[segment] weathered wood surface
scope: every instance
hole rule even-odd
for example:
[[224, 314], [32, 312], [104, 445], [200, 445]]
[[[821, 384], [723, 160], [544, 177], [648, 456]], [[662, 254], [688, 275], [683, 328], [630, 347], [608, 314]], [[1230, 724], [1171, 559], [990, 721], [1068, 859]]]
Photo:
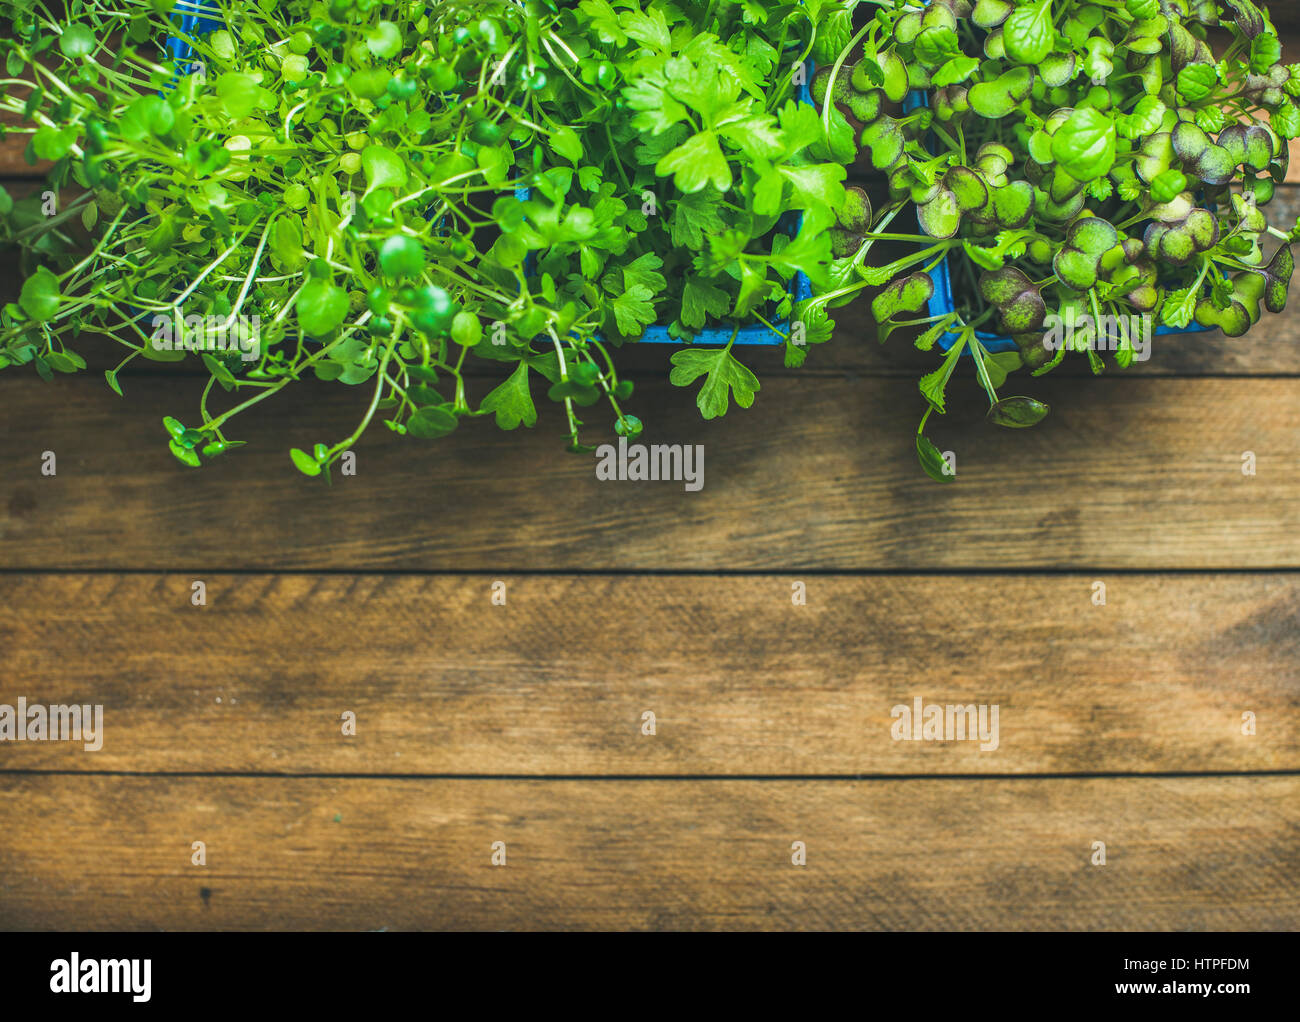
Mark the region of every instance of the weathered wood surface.
[[[691, 394], [665, 385], [643, 387], [629, 409], [647, 420], [646, 442], [703, 444], [704, 489], [686, 493], [684, 482], [601, 481], [595, 476], [596, 458], [564, 453], [560, 416], [547, 406], [536, 429], [504, 438], [492, 423], [478, 420], [439, 442], [415, 441], [373, 427], [357, 446], [357, 475], [336, 478], [331, 488], [297, 473], [287, 449], [348, 435], [364, 411], [365, 394], [339, 385], [304, 386], [306, 400], [258, 405], [231, 436], [254, 442], [198, 470], [182, 467], [167, 450], [162, 415], [191, 419], [197, 389], [155, 379], [133, 381], [125, 403], [95, 379], [61, 379], [46, 385], [0, 379], [0, 564], [11, 569], [287, 570], [294, 569], [452, 571], [1006, 569], [1271, 569], [1300, 567], [1300, 385], [1293, 379], [1116, 380], [1082, 389], [1069, 380], [1039, 381], [1029, 391], [1053, 404], [1053, 412], [1036, 430], [1006, 431], [983, 422], [983, 407], [969, 387], [931, 431], [937, 444], [958, 457], [955, 483], [934, 484], [916, 466], [913, 435], [921, 398], [893, 380], [769, 380], [752, 409], [701, 422]], [[46, 450], [57, 456], [57, 476], [41, 475]], [[1257, 456], [1257, 476], [1243, 475], [1243, 451]]]
[[[1018, 388], [1055, 406], [1038, 430], [1010, 434], [986, 425], [972, 380], [930, 433], [958, 456], [958, 483], [941, 488], [918, 473], [910, 435], [921, 405], [912, 379], [935, 364], [900, 337], [881, 349], [864, 302], [837, 312], [837, 338], [790, 372], [772, 350], [744, 353], [764, 382], [755, 409], [703, 424], [688, 393], [666, 386], [668, 348], [626, 350], [649, 443], [704, 443], [705, 489], [687, 494], [680, 483], [595, 483], [593, 459], [566, 456], [552, 407], [534, 432], [509, 437], [480, 422], [435, 445], [399, 440], [378, 426], [359, 445], [359, 474], [324, 488], [295, 473], [286, 450], [350, 434], [369, 395], [336, 385], [305, 387], [258, 410], [232, 433], [255, 444], [196, 473], [166, 453], [161, 415], [192, 419], [198, 384], [191, 366], [128, 371], [124, 403], [93, 373], [44, 385], [25, 372], [0, 372], [0, 704], [94, 702], [106, 707], [103, 751], [50, 742], [0, 743], [0, 928], [937, 929], [1300, 929], [1300, 575], [1300, 338], [1291, 315], [1271, 316], [1240, 341], [1210, 333], [1158, 341], [1151, 360], [1126, 376], [1086, 382], [1083, 362]], [[919, 696], [927, 703], [999, 704], [999, 744], [892, 741], [890, 709]], [[14, 195], [39, 186], [16, 138], [0, 139], [0, 177]], [[88, 337], [74, 344], [96, 370], [117, 363], [115, 347]], [[1300, 190], [1285, 186], [1275, 199], [1276, 222], [1295, 221]], [[1300, 30], [1300, 5], [1273, 5], [1275, 20]], [[0, 287], [11, 300], [18, 277], [7, 254]], [[491, 842], [507, 842], [508, 866], [490, 866]], [[808, 866], [789, 864], [794, 840], [808, 842]], [[208, 866], [189, 864], [194, 840], [207, 842]], [[206, 582], [207, 606], [189, 604], [193, 580]], [[358, 713], [357, 735], [339, 734], [344, 710]], [[1241, 475], [1242, 452], [1257, 453], [1258, 475]], [[1090, 865], [1094, 841], [1106, 842], [1108, 865]], [[57, 476], [40, 474], [45, 450], [57, 453]], [[807, 606], [791, 605], [792, 583], [807, 584]], [[491, 604], [493, 581], [506, 582], [507, 605]], [[1106, 582], [1106, 606], [1091, 604], [1093, 582]], [[656, 713], [656, 735], [639, 732], [645, 710]]]
[[[1293, 575], [1111, 576], [1099, 607], [1091, 577], [809, 577], [805, 606], [793, 605], [793, 577], [514, 576], [203, 575], [207, 605], [191, 606], [192, 575], [0, 575], [0, 605], [21, 610], [0, 620], [1, 704], [100, 703], [104, 711], [103, 748], [91, 754], [76, 742], [19, 742], [0, 746], [0, 769], [402, 774], [756, 774], [771, 775], [1101, 773], [1300, 769], [1300, 577]], [[919, 697], [930, 703], [998, 705], [996, 748], [980, 751], [978, 742], [895, 741], [892, 710]], [[356, 735], [343, 737], [340, 721], [345, 710], [357, 714]], [[644, 712], [655, 714], [655, 735], [641, 733]], [[505, 606], [490, 601], [496, 581], [504, 582]], [[1256, 719], [1256, 735], [1241, 734], [1247, 711]]]
[[[1295, 777], [850, 781], [592, 781], [74, 777], [16, 775], [0, 788], [0, 927], [46, 929], [772, 929], [1291, 930], [1300, 922], [1300, 781]], [[190, 864], [194, 841], [206, 842], [206, 867]], [[791, 865], [794, 841], [806, 842], [807, 866]], [[505, 842], [506, 866], [491, 866], [491, 845]], [[1091, 865], [1094, 842], [1105, 842], [1106, 865]]]
[[0, 177], [20, 179], [29, 178], [41, 178], [48, 172], [52, 164], [47, 161], [41, 161], [34, 165], [28, 163], [25, 158], [25, 151], [31, 136], [27, 131], [3, 131], [21, 123], [18, 115], [0, 112], [0, 155]]

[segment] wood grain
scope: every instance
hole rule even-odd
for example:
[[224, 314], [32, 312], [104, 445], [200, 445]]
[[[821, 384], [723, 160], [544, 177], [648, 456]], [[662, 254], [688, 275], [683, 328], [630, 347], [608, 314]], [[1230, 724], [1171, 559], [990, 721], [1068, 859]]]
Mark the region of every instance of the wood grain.
[[19, 179], [41, 179], [48, 173], [52, 166], [51, 161], [39, 161], [34, 165], [27, 162], [25, 152], [31, 137], [31, 125], [27, 125], [24, 130], [15, 130], [22, 123], [20, 115], [0, 111], [0, 177]]
[[[564, 454], [559, 417], [549, 405], [535, 430], [508, 437], [481, 419], [436, 444], [395, 437], [379, 425], [357, 447], [357, 473], [326, 486], [293, 470], [287, 449], [346, 436], [363, 414], [366, 394], [337, 385], [304, 385], [296, 400], [268, 401], [231, 435], [254, 443], [199, 470], [182, 467], [167, 451], [161, 417], [169, 413], [191, 422], [196, 394], [159, 379], [133, 382], [125, 404], [96, 380], [63, 378], [40, 386], [0, 379], [0, 563], [12, 569], [283, 570], [301, 569], [446, 571], [685, 570], [711, 571], [919, 569], [1272, 569], [1300, 567], [1300, 380], [1103, 380], [1083, 389], [1068, 380], [1040, 381], [1029, 391], [1052, 404], [1055, 411], [1035, 430], [1007, 431], [986, 424], [974, 387], [958, 387], [947, 416], [931, 429], [937, 444], [957, 454], [958, 478], [949, 486], [932, 482], [916, 467], [913, 434], [921, 400], [911, 385], [882, 379], [767, 381], [753, 409], [701, 422], [690, 393], [663, 385], [643, 386], [629, 405], [649, 423], [644, 442], [704, 445], [705, 487], [690, 494], [680, 482], [597, 481], [594, 457]], [[58, 455], [58, 475], [40, 474], [44, 451]], [[1242, 476], [1244, 451], [1256, 453], [1258, 475]]]
[[[12, 370], [0, 376], [0, 704], [94, 702], [106, 708], [103, 751], [57, 742], [0, 743], [0, 929], [948, 929], [1295, 930], [1300, 922], [1300, 434], [1300, 329], [1291, 315], [1270, 316], [1239, 341], [1213, 333], [1160, 339], [1150, 363], [1093, 383], [1082, 359], [1020, 389], [1054, 405], [1042, 428], [1013, 434], [985, 425], [971, 379], [930, 434], [960, 459], [956, 485], [933, 485], [914, 466], [915, 377], [935, 364], [901, 336], [880, 347], [866, 300], [837, 312], [837, 337], [792, 372], [776, 350], [744, 352], [764, 383], [755, 408], [704, 424], [689, 393], [666, 386], [670, 347], [640, 346], [619, 356], [639, 384], [629, 410], [647, 420], [646, 443], [704, 443], [706, 484], [595, 483], [593, 459], [563, 455], [560, 418], [547, 406], [537, 430], [508, 437], [481, 421], [435, 445], [401, 440], [377, 426], [358, 446], [359, 474], [325, 488], [296, 474], [285, 452], [350, 434], [369, 397], [364, 388], [309, 386], [256, 410], [234, 434], [255, 444], [196, 473], [166, 453], [161, 415], [192, 419], [200, 384], [193, 364], [127, 371], [124, 403], [92, 373], [46, 385]], [[919, 696], [927, 703], [998, 704], [999, 749], [983, 753], [971, 742], [894, 742], [890, 709]], [[0, 177], [15, 196], [40, 186], [21, 154], [27, 136], [0, 137]], [[117, 346], [88, 336], [74, 344], [95, 371], [117, 363]], [[1280, 188], [1269, 218], [1285, 225], [1300, 215], [1300, 187]], [[22, 278], [9, 251], [0, 263], [0, 298], [11, 301]], [[1300, 32], [1300, 6], [1272, 4], [1277, 25]], [[509, 866], [490, 866], [491, 842], [507, 842]], [[790, 865], [794, 840], [808, 842], [808, 866]], [[190, 865], [194, 840], [207, 842], [208, 866]], [[358, 713], [357, 735], [340, 735], [342, 711]], [[207, 606], [189, 604], [194, 579], [206, 582]], [[1240, 474], [1244, 450], [1259, 456], [1255, 478]], [[1106, 842], [1108, 865], [1090, 865], [1094, 840]], [[40, 474], [45, 450], [58, 454], [58, 475]], [[1091, 605], [1093, 581], [1107, 583], [1107, 605]], [[507, 606], [490, 602], [493, 581], [507, 583]], [[807, 606], [791, 605], [793, 582], [807, 584]], [[639, 733], [644, 710], [656, 713], [656, 735]], [[1256, 714], [1258, 734], [1241, 735], [1243, 712]]]
[[[794, 775], [1163, 772], [1300, 769], [1300, 576], [1114, 576], [1106, 580], [1106, 606], [1093, 606], [1091, 577], [809, 577], [806, 606], [792, 606], [792, 577], [505, 576], [506, 606], [491, 604], [491, 576], [205, 575], [207, 606], [191, 606], [191, 576], [85, 575], [0, 576], [0, 605], [22, 611], [0, 618], [1, 704], [100, 703], [104, 708], [104, 747], [93, 754], [70, 742], [0, 743], [0, 769], [406, 774]], [[998, 705], [998, 748], [981, 752], [974, 742], [894, 741], [891, 710], [918, 697], [929, 703]], [[339, 720], [346, 709], [358, 715], [357, 734], [343, 738]], [[1241, 735], [1243, 712], [1255, 714], [1258, 734]], [[639, 731], [646, 710], [656, 716], [656, 735]]]
[[[1300, 926], [1300, 780], [1293, 776], [1163, 779], [835, 782], [623, 782], [13, 776], [0, 789], [0, 927], [8, 929], [767, 929], [1292, 930]], [[807, 866], [791, 865], [791, 842], [806, 842]], [[206, 842], [207, 866], [190, 865], [193, 841]], [[506, 866], [489, 865], [494, 841], [506, 842]], [[1107, 865], [1090, 865], [1095, 841], [1105, 842]]]

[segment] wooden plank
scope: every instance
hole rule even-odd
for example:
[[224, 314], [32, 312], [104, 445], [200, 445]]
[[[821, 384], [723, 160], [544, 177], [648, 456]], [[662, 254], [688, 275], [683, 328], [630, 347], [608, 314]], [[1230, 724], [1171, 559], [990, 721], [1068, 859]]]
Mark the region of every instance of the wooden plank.
[[18, 115], [0, 112], [0, 177], [27, 179], [39, 179], [44, 177], [54, 165], [49, 161], [39, 161], [35, 166], [26, 162], [25, 151], [31, 137], [29, 124], [27, 130], [3, 132], [4, 127], [14, 128], [22, 122]]
[[[7, 929], [289, 929], [597, 929], [1290, 930], [1300, 927], [1300, 781], [1295, 776], [1161, 779], [738, 782], [160, 778], [10, 776], [0, 791], [0, 927]], [[793, 841], [806, 842], [807, 866], [791, 865]], [[206, 842], [206, 866], [190, 865], [194, 841]], [[506, 866], [490, 865], [491, 845], [505, 842]], [[1106, 866], [1089, 863], [1097, 841], [1105, 842]]]
[[[1105, 606], [1093, 606], [1091, 577], [812, 577], [805, 580], [807, 606], [793, 606], [791, 577], [513, 576], [504, 574], [506, 605], [492, 605], [492, 576], [203, 576], [207, 605], [191, 606], [191, 576], [0, 575], [0, 605], [18, 610], [0, 620], [6, 670], [0, 681], [0, 705], [101, 704], [102, 748], [90, 754], [81, 742], [24, 741], [0, 744], [2, 769], [407, 774], [929, 774], [1155, 772], [1300, 769], [1300, 576], [1119, 576], [1108, 579]], [[996, 746], [981, 752], [978, 741], [895, 741], [892, 711], [919, 698], [929, 703], [997, 707]], [[356, 735], [341, 735], [343, 711], [357, 714]], [[1257, 735], [1241, 734], [1245, 712], [1255, 714]], [[646, 710], [656, 715], [654, 736], [640, 732]]]
[[[957, 455], [958, 479], [947, 486], [930, 481], [916, 466], [913, 436], [921, 399], [910, 382], [881, 379], [767, 381], [754, 408], [704, 423], [689, 392], [661, 385], [642, 386], [628, 408], [649, 422], [644, 443], [704, 445], [704, 488], [687, 493], [684, 482], [598, 481], [595, 457], [564, 454], [560, 414], [546, 401], [540, 426], [508, 436], [479, 419], [439, 442], [414, 441], [374, 426], [357, 446], [357, 473], [326, 486], [293, 470], [287, 449], [347, 436], [364, 413], [364, 388], [304, 384], [299, 396], [265, 402], [229, 435], [253, 443], [198, 470], [184, 468], [166, 451], [163, 414], [192, 421], [197, 394], [159, 379], [132, 383], [127, 406], [94, 379], [60, 379], [44, 385], [0, 381], [4, 445], [0, 445], [0, 563], [13, 569], [282, 570], [302, 569], [452, 571], [680, 570], [719, 571], [1066, 569], [1267, 569], [1300, 567], [1299, 380], [1101, 380], [1084, 389], [1069, 380], [1039, 381], [1029, 391], [1054, 405], [1052, 414], [1034, 430], [1006, 431], [987, 424], [974, 386], [957, 387], [947, 415], [931, 427], [936, 443]], [[57, 476], [40, 472], [45, 451], [56, 452]], [[1257, 476], [1243, 476], [1242, 454], [1257, 457]]]

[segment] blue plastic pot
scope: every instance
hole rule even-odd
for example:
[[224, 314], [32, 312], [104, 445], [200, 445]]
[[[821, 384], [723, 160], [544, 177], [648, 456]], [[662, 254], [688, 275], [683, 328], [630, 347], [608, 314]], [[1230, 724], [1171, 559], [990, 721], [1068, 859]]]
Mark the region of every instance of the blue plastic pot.
[[[186, 34], [192, 36], [203, 34], [221, 27], [222, 22], [219, 11], [212, 8], [205, 8], [200, 0], [178, 0], [173, 11], [180, 14], [180, 30]], [[179, 74], [188, 73], [189, 68], [188, 61], [191, 51], [190, 44], [180, 37], [170, 37], [165, 47], [175, 60], [187, 62], [177, 70]]]
[[[181, 15], [180, 30], [191, 36], [213, 31], [222, 25], [219, 13], [203, 6], [201, 0], [179, 0], [174, 10]], [[747, 345], [777, 345], [785, 343], [786, 336], [762, 323], [740, 326], [733, 343]], [[703, 346], [726, 346], [732, 337], [733, 327], [706, 327], [694, 336], [692, 344]], [[659, 343], [682, 344], [681, 340], [670, 336], [668, 327], [655, 325], [648, 328], [637, 343]], [[812, 297], [811, 281], [801, 271], [791, 279], [789, 292], [795, 302]], [[165, 47], [176, 61], [187, 62], [192, 48], [183, 38], [171, 37]], [[815, 69], [813, 63], [808, 61], [805, 81], [797, 93], [800, 102], [813, 103], [809, 84]], [[791, 217], [790, 234], [797, 233], [802, 223], [802, 214]], [[516, 196], [526, 201], [531, 195], [530, 189], [517, 189]], [[778, 330], [788, 332], [788, 322], [777, 322]], [[187, 63], [177, 73], [188, 73]]]

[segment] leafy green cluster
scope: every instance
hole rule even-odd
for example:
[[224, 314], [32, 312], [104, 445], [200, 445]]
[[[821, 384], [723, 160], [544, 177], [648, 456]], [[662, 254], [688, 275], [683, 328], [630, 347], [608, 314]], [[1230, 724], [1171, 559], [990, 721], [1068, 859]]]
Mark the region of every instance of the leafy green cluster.
[[[642, 423], [623, 409], [633, 385], [618, 374], [613, 351], [657, 322], [687, 343], [704, 327], [798, 321], [789, 283], [800, 271], [825, 288], [831, 261], [829, 227], [844, 201], [845, 168], [855, 149], [831, 149], [816, 111], [796, 98], [809, 58], [828, 59], [849, 40], [851, 2], [584, 0], [564, 7], [548, 0], [204, 0], [221, 29], [186, 38], [193, 55], [179, 64], [162, 47], [181, 25], [175, 0], [71, 0], [57, 17], [39, 0], [12, 0], [13, 26], [0, 40], [8, 75], [0, 107], [19, 117], [31, 160], [53, 160], [52, 187], [81, 193], [48, 217], [35, 199], [16, 202], [0, 193], [0, 239], [22, 244], [28, 272], [19, 299], [0, 314], [0, 365], [31, 365], [44, 377], [86, 366], [71, 345], [80, 334], [109, 332], [127, 351], [107, 382], [121, 393], [120, 369], [134, 360], [194, 359], [193, 344], [158, 344], [158, 330], [194, 341], [209, 375], [192, 425], [166, 420], [172, 452], [190, 466], [237, 446], [228, 425], [240, 412], [307, 377], [368, 388], [367, 410], [351, 436], [291, 455], [302, 472], [319, 475], [352, 446], [376, 415], [395, 433], [430, 439], [451, 433], [466, 417], [491, 416], [505, 430], [536, 423], [535, 377], [566, 412], [569, 449], [583, 451], [577, 410], [605, 401], [620, 435], [636, 436]], [[684, 386], [704, 377], [698, 404], [706, 418], [752, 402], [760, 383], [725, 347], [676, 353], [672, 381]], [[802, 363], [806, 344], [830, 337], [824, 313], [787, 347], [787, 363]], [[216, 340], [244, 323], [257, 323], [256, 358]], [[501, 377], [477, 396], [475, 366]], [[67, 231], [74, 217], [92, 234], [87, 247]]]
[[[893, 211], [914, 203], [923, 235], [844, 231], [836, 252], [864, 286], [890, 283], [872, 302], [884, 338], [897, 326], [928, 326], [915, 343], [924, 350], [955, 334], [941, 367], [920, 381], [927, 407], [917, 434], [921, 465], [941, 482], [951, 479], [922, 429], [931, 411], [944, 412], [944, 392], [962, 353], [970, 352], [994, 422], [1015, 428], [1034, 424], [1047, 413], [1047, 406], [1027, 397], [999, 398], [997, 390], [1016, 368], [1047, 373], [1072, 349], [1086, 354], [1096, 373], [1106, 364], [1087, 330], [1056, 344], [1043, 343], [1052, 322], [1116, 322], [1115, 363], [1124, 368], [1134, 359], [1132, 322], [1187, 328], [1193, 321], [1238, 337], [1259, 320], [1262, 308], [1282, 312], [1295, 264], [1289, 246], [1298, 233], [1270, 225], [1264, 209], [1286, 174], [1289, 139], [1300, 135], [1300, 65], [1284, 66], [1276, 29], [1252, 0], [934, 0], [926, 6], [900, 1], [880, 11], [817, 83], [831, 138], [856, 136], [875, 168], [887, 176]], [[935, 291], [930, 272], [947, 259], [959, 305], [951, 314], [917, 318]], [[882, 267], [863, 267], [864, 253], [879, 240], [917, 242], [917, 250]], [[976, 334], [984, 323], [1014, 337], [1019, 352], [992, 354]], [[928, 106], [897, 117], [890, 105], [917, 89], [928, 92]], [[857, 292], [847, 279], [834, 301], [848, 301]], [[1271, 238], [1282, 243], [1269, 261], [1262, 246]]]

